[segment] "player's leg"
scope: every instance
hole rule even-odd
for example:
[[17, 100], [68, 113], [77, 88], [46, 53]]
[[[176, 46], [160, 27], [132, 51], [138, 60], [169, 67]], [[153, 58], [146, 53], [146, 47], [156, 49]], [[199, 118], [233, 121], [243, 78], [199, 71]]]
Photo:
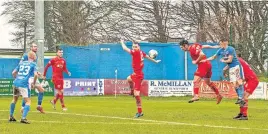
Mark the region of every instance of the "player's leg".
[[239, 66], [234, 66], [236, 67], [233, 67], [229, 69], [230, 81], [235, 88], [235, 89], [237, 93], [238, 98], [236, 103], [234, 104], [240, 104], [243, 97], [244, 88], [243, 87], [243, 82], [240, 75], [240, 70]]
[[195, 73], [194, 74], [194, 79], [193, 81], [194, 87], [193, 91], [194, 89], [194, 95], [192, 99], [187, 102], [189, 103], [193, 103], [194, 101], [198, 101], [199, 99], [199, 86], [200, 88], [202, 78], [206, 75], [206, 69], [207, 71], [206, 67], [207, 68], [205, 63], [200, 63], [202, 64], [199, 64], [197, 69]]
[[219, 91], [219, 90], [214, 82], [211, 82], [212, 70], [212, 65], [209, 63], [205, 64], [206, 66], [206, 70], [203, 71], [207, 73], [204, 75], [204, 80], [207, 85], [214, 91], [217, 96], [217, 103], [218, 105], [221, 101], [223, 97], [222, 96]]
[[26, 102], [25, 105], [22, 116], [21, 123], [28, 124], [30, 124], [27, 120], [26, 118], [30, 109], [31, 102], [30, 98], [28, 98], [27, 96], [23, 98], [25, 101]]
[[38, 104], [36, 109], [42, 113], [45, 113], [41, 105], [42, 105], [43, 98], [44, 94], [44, 88], [40, 85], [42, 84], [38, 83], [36, 84], [36, 88], [38, 91]]
[[129, 84], [129, 86], [131, 90], [130, 95], [133, 95], [134, 98], [134, 91], [133, 86], [133, 82], [131, 76], [133, 75], [131, 75], [127, 77], [127, 80]]
[[199, 99], [199, 86], [200, 88], [202, 78], [199, 76], [195, 74], [194, 77], [193, 83], [194, 85], [194, 90], [193, 88], [194, 92], [194, 95], [192, 99], [187, 102], [192, 103], [195, 101], [198, 101]]
[[[29, 84], [28, 89], [28, 94], [31, 94], [31, 84], [33, 83], [34, 79], [33, 77], [30, 77], [28, 81], [28, 86]], [[22, 114], [25, 106], [25, 101], [26, 100], [22, 99], [21, 109], [20, 111]], [[29, 97], [30, 97], [30, 96], [29, 95]]]
[[223, 97], [222, 96], [219, 92], [219, 90], [214, 82], [213, 81], [212, 83], [210, 78], [204, 78], [205, 83], [214, 91], [217, 96], [217, 103], [218, 105], [221, 101]]
[[253, 80], [248, 80], [245, 85], [244, 87], [245, 91], [243, 98], [243, 103], [244, 101], [243, 105], [240, 105], [240, 113], [243, 115], [239, 118], [237, 119], [242, 120], [248, 120], [248, 99], [249, 97], [254, 91], [257, 87], [259, 83], [260, 82], [256, 79], [251, 79]]
[[141, 117], [142, 115], [143, 117], [142, 108], [142, 104], [140, 94], [140, 92], [142, 80], [141, 78], [137, 78], [133, 79], [134, 81], [134, 95], [136, 100], [137, 112], [135, 116], [137, 118]]
[[10, 105], [10, 113], [9, 120], [10, 122], [14, 122], [17, 120], [14, 118], [14, 114], [15, 106], [19, 96], [13, 96], [13, 99]]
[[25, 102], [23, 98], [22, 100], [21, 108], [20, 112], [23, 113], [23, 110], [25, 106]]
[[10, 122], [14, 122], [17, 120], [14, 118], [14, 114], [15, 106], [17, 102], [18, 98], [20, 94], [19, 93], [18, 88], [14, 87], [13, 88], [13, 99], [10, 105], [10, 113], [9, 120]]
[[29, 94], [29, 90], [28, 88], [24, 88], [18, 87], [19, 92], [23, 99], [24, 99], [25, 103], [25, 107], [24, 107], [22, 116], [21, 123], [28, 124], [29, 124], [29, 123], [26, 118], [28, 113], [30, 109], [31, 100], [30, 99]]
[[235, 101], [235, 104], [240, 104], [242, 100], [244, 92], [243, 80], [242, 79], [238, 79], [235, 86], [235, 90], [236, 90], [238, 98], [236, 103]]
[[64, 95], [63, 90], [64, 92], [63, 85], [63, 79], [61, 79], [57, 80], [56, 84], [57, 82], [56, 88], [57, 86], [56, 90], [57, 88], [58, 97], [60, 101], [62, 108], [63, 111], [66, 111], [67, 109], [64, 102]]
[[65, 90], [61, 89], [59, 90], [58, 91], [59, 97], [61, 105], [63, 111], [67, 111], [67, 109], [64, 102], [64, 95], [63, 91]]
[[54, 85], [54, 91], [56, 92], [53, 100], [50, 101], [50, 103], [51, 103], [54, 110], [56, 109], [55, 106], [59, 98], [59, 94], [57, 88], [58, 90], [58, 84], [57, 80], [54, 80], [52, 81]]

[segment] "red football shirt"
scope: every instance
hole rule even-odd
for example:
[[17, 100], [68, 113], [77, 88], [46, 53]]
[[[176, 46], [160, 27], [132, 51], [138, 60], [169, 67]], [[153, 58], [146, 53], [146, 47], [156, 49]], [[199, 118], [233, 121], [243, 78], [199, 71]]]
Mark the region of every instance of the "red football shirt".
[[255, 73], [248, 64], [248, 63], [241, 58], [238, 58], [239, 61], [243, 69], [243, 73], [244, 73], [245, 80], [256, 79], [257, 77], [257, 75]]
[[63, 79], [63, 72], [69, 73], [68, 72], [66, 65], [66, 62], [64, 58], [54, 57], [56, 58], [51, 59], [48, 63], [45, 68], [44, 75], [45, 77], [49, 66], [52, 66], [52, 78], [53, 80], [58, 79]]
[[137, 75], [142, 74], [144, 73], [142, 71], [144, 66], [143, 60], [144, 62], [144, 58], [146, 55], [143, 51], [139, 50], [135, 51], [137, 50], [131, 50], [131, 52], [130, 52], [132, 56], [132, 65], [134, 73], [139, 74]]
[[[190, 55], [192, 59], [193, 60], [197, 60], [200, 55], [200, 53], [202, 50], [202, 45], [201, 45], [197, 43], [190, 45], [189, 48]], [[200, 60], [202, 60], [206, 59], [206, 55], [205, 57]]]

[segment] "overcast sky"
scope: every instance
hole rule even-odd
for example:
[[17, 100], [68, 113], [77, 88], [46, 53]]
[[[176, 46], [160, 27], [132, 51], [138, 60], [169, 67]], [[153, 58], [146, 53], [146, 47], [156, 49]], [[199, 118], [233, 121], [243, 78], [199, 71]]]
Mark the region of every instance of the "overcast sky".
[[[11, 37], [10, 32], [14, 31], [15, 27], [14, 29], [14, 26], [11, 25], [6, 23], [8, 22], [7, 16], [0, 16], [0, 48], [15, 48], [11, 46], [11, 43], [12, 42], [8, 41], [12, 39], [12, 35]], [[3, 9], [1, 6], [5, 0], [0, 0], [0, 13], [2, 13]]]

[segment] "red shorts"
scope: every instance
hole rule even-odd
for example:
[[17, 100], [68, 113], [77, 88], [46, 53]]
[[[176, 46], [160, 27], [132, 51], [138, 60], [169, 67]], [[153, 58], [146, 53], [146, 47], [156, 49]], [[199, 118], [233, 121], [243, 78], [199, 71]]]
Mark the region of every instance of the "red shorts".
[[54, 88], [58, 90], [63, 90], [63, 79], [56, 79], [52, 80], [53, 83], [54, 84]]
[[198, 67], [195, 73], [194, 74], [194, 75], [199, 76], [202, 78], [211, 78], [212, 74], [212, 66], [210, 62], [201, 62], [203, 63], [199, 63], [198, 66]]
[[133, 82], [133, 86], [134, 90], [136, 90], [140, 91], [141, 90], [141, 86], [143, 78], [144, 78], [143, 74], [139, 74], [133, 73], [134, 74], [130, 74], [132, 75], [130, 76]]
[[251, 80], [247, 80], [246, 83], [245, 85], [244, 83], [244, 90], [249, 93], [252, 94], [257, 87], [259, 83], [260, 82], [256, 79], [249, 79]]

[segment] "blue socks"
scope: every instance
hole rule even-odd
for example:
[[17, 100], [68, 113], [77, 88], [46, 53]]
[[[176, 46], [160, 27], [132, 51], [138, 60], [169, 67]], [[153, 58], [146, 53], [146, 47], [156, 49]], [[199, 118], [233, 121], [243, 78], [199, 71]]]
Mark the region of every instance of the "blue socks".
[[13, 116], [15, 108], [15, 103], [11, 103], [10, 106], [10, 116]]
[[42, 103], [43, 98], [44, 94], [43, 92], [39, 92], [38, 95], [38, 105], [39, 107]]
[[29, 105], [25, 105], [23, 112], [22, 119], [26, 119], [26, 117], [30, 109], [30, 106]]
[[243, 97], [244, 92], [244, 88], [243, 85], [239, 85], [238, 89], [237, 87], [236, 90], [239, 100], [240, 99], [244, 98]]
[[22, 101], [22, 105], [20, 106], [25, 107], [25, 102], [23, 98]]

